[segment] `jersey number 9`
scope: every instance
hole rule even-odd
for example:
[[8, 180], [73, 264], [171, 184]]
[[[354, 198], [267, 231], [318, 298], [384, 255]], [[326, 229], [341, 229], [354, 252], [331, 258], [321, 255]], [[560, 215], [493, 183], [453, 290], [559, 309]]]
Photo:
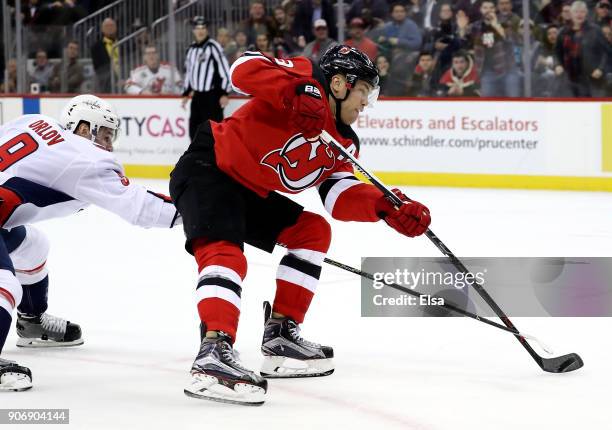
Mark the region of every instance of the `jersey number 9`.
[[21, 133], [0, 146], [0, 171], [4, 171], [13, 165], [13, 164], [29, 155], [37, 150], [39, 146], [37, 142], [27, 133]]

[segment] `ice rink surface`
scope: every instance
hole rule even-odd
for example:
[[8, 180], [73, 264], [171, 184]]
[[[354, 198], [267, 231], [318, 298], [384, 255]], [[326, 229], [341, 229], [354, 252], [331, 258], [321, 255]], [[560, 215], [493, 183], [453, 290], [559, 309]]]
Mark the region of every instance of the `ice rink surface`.
[[[12, 332], [2, 355], [32, 368], [35, 387], [26, 393], [0, 393], [0, 408], [70, 408], [70, 427], [77, 429], [359, 429], [556, 429], [610, 429], [611, 345], [611, 318], [516, 318], [516, 325], [554, 347], [557, 353], [579, 352], [586, 366], [573, 374], [544, 374], [511, 335], [472, 320], [459, 318], [360, 318], [360, 278], [327, 265], [303, 329], [304, 338], [334, 346], [336, 370], [332, 377], [270, 381], [267, 403], [258, 408], [222, 404], [188, 398], [181, 392], [189, 379], [188, 371], [199, 345], [195, 299], [196, 264], [184, 250], [182, 230], [146, 230], [131, 226], [110, 213], [92, 207], [72, 217], [38, 224], [50, 237], [50, 313], [81, 323], [86, 344], [68, 349], [18, 349]], [[403, 188], [408, 195], [428, 205], [433, 216], [432, 229], [459, 256], [612, 256], [612, 199], [609, 193], [593, 193], [423, 188]], [[249, 271], [243, 287], [241, 320], [236, 345], [246, 366], [259, 370], [263, 318], [261, 302], [274, 297], [276, 265], [284, 252], [280, 248], [272, 255], [247, 247]], [[404, 239], [383, 224], [333, 223], [334, 237], [329, 257], [358, 266], [362, 256], [439, 256], [439, 252], [426, 238]], [[325, 212], [317, 196], [312, 190], [297, 197], [312, 211]], [[168, 190], [163, 181], [140, 181], [158, 192]]]

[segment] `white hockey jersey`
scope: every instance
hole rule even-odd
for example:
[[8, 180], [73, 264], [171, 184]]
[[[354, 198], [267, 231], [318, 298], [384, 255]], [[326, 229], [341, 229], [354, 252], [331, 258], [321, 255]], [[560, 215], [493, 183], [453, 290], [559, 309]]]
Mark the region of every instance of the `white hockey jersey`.
[[[142, 65], [131, 71], [130, 76], [125, 85], [125, 91], [129, 94], [139, 94], [143, 93], [148, 94], [180, 94], [182, 91], [182, 83], [180, 74], [176, 68], [170, 64], [165, 62], [161, 62], [157, 71], [153, 72], [148, 66]], [[174, 83], [172, 79], [172, 70], [174, 70]]]
[[[125, 177], [123, 168], [115, 159], [111, 153], [97, 147], [90, 141], [63, 129], [54, 119], [43, 115], [25, 115], [0, 127], [0, 186], [16, 190], [24, 202], [8, 217], [2, 227], [10, 228], [42, 220], [70, 215], [92, 204], [108, 210], [118, 215], [130, 223], [144, 227], [171, 227], [176, 223], [178, 215], [171, 201], [163, 195], [156, 194], [137, 184], [133, 184]], [[23, 184], [20, 177], [49, 188], [30, 186]]]

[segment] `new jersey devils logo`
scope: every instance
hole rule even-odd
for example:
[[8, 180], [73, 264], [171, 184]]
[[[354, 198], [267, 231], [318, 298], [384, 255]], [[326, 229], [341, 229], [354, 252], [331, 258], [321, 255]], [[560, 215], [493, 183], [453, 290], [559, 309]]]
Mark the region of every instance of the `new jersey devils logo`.
[[299, 134], [289, 139], [283, 148], [272, 151], [263, 157], [260, 163], [269, 167], [275, 170], [284, 186], [289, 190], [294, 191], [301, 191], [308, 188], [317, 182], [325, 170], [333, 169], [335, 159], [331, 149], [327, 144], [318, 138], [310, 140]]

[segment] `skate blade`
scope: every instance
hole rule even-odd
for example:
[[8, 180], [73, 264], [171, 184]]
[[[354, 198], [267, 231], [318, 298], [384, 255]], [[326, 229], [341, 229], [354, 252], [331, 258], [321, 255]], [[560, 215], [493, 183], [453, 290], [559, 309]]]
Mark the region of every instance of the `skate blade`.
[[184, 389], [184, 394], [190, 397], [226, 403], [250, 406], [259, 406], [264, 403], [266, 391], [260, 387], [245, 383], [236, 383], [233, 388], [220, 384], [218, 379], [213, 376], [202, 374], [194, 374], [192, 378], [191, 384]]
[[79, 346], [84, 344], [83, 338], [68, 342], [60, 342], [52, 340], [44, 340], [37, 338], [18, 338], [16, 345], [17, 347], [30, 348], [59, 348], [64, 347]]
[[323, 359], [301, 360], [280, 356], [265, 356], [260, 373], [264, 378], [295, 378], [318, 377], [331, 375], [334, 371], [334, 365], [332, 359]]
[[8, 391], [12, 391], [16, 392], [25, 391], [32, 388], [32, 382], [30, 378], [22, 373], [7, 372], [3, 374], [0, 378], [0, 392]]

